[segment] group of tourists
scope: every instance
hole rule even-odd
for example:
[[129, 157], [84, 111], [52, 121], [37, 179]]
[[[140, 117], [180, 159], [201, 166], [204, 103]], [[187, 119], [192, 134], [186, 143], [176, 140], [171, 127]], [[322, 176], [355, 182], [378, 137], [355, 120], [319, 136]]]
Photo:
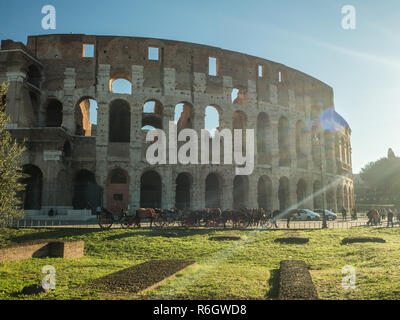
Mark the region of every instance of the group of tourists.
[[383, 220], [387, 219], [387, 227], [394, 227], [394, 220], [395, 216], [399, 223], [400, 221], [400, 213], [396, 208], [390, 209], [392, 208], [386, 209], [384, 208], [380, 210], [378, 210], [374, 208], [374, 209], [369, 210], [367, 214], [368, 220], [367, 225], [369, 226], [376, 225], [374, 226], [381, 225]]

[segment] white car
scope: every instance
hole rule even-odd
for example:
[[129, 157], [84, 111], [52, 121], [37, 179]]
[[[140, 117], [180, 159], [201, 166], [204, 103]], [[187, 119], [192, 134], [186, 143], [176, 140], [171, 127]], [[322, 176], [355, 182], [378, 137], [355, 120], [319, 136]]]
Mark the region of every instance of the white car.
[[[335, 220], [337, 219], [337, 215], [331, 211], [329, 210], [325, 210], [325, 215], [327, 220]], [[323, 212], [323, 210], [321, 209], [315, 209], [316, 214], [317, 212], [322, 218]]]
[[306, 221], [320, 221], [321, 219], [320, 215], [308, 209], [297, 209], [292, 213], [292, 217], [291, 220]]

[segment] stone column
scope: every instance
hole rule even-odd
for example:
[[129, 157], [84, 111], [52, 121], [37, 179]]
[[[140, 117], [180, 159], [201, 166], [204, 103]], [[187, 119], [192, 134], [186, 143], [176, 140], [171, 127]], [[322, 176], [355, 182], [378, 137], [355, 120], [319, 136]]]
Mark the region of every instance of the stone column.
[[108, 167], [107, 158], [109, 122], [108, 104], [100, 99], [98, 102], [97, 130], [96, 135], [96, 180], [99, 185], [103, 188], [103, 206], [107, 208], [107, 181]]
[[11, 123], [7, 126], [11, 128], [24, 127], [24, 114], [22, 109], [23, 107], [22, 92], [23, 92], [22, 88], [26, 77], [26, 72], [18, 71], [6, 71], [7, 80], [9, 84], [7, 95], [7, 103], [6, 110], [7, 114], [11, 116]]
[[64, 88], [63, 113], [62, 126], [67, 129], [70, 134], [75, 134], [75, 116], [74, 118], [75, 112], [74, 98], [75, 86], [75, 78], [76, 74], [74, 68], [66, 68], [64, 74]]

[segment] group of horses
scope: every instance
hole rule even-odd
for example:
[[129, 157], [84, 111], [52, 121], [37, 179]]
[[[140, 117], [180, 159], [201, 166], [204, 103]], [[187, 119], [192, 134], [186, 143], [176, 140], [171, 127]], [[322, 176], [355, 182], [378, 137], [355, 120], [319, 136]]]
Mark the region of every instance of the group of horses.
[[[230, 222], [233, 228], [245, 228], [251, 226], [260, 227], [269, 219], [271, 215], [261, 208], [254, 209], [244, 208], [235, 210], [231, 209], [222, 210], [219, 208], [206, 208], [195, 210], [171, 208], [172, 209], [150, 208], [141, 208], [136, 210], [135, 215], [129, 215], [126, 211], [122, 210], [117, 221], [124, 227], [140, 227], [142, 220], [150, 221], [150, 227], [154, 226], [161, 227], [178, 224], [186, 228], [193, 227], [214, 227], [223, 226], [225, 229]], [[103, 214], [99, 221], [100, 226], [106, 228], [111, 227], [112, 221], [116, 220], [109, 211], [105, 210], [106, 214]]]

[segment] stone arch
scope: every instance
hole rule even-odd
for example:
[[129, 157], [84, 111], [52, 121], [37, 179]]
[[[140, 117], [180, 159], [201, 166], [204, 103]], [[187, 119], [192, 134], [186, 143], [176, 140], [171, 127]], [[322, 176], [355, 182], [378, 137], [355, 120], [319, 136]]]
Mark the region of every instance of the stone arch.
[[148, 99], [150, 100], [146, 100], [143, 106], [142, 115], [142, 128], [143, 130], [151, 128], [162, 129], [163, 129], [163, 110], [164, 108], [161, 102], [155, 99]]
[[116, 168], [109, 172], [107, 180], [107, 206], [110, 211], [114, 213], [120, 213], [122, 209], [127, 209], [129, 202], [129, 190], [130, 178], [128, 172], [120, 168]]
[[286, 167], [290, 167], [291, 163], [290, 150], [290, 131], [289, 122], [287, 118], [283, 116], [279, 118], [278, 127], [278, 134], [279, 158], [279, 165], [282, 166]]
[[63, 106], [62, 104], [59, 100], [52, 98], [47, 101], [46, 108], [46, 127], [61, 127], [63, 118]]
[[75, 107], [75, 135], [92, 136], [92, 124], [97, 123], [97, 104], [96, 100], [91, 97], [82, 97], [78, 102]]
[[272, 165], [272, 155], [268, 145], [269, 138], [270, 132], [270, 123], [269, 118], [267, 114], [263, 112], [260, 112], [257, 118], [257, 155], [259, 164], [267, 164]]
[[192, 177], [189, 173], [185, 172], [181, 172], [183, 173], [179, 173], [176, 179], [175, 184], [176, 182], [175, 197], [175, 207], [179, 209], [189, 209], [191, 206], [191, 195]]
[[218, 130], [220, 129], [222, 114], [222, 110], [219, 106], [214, 104], [215, 105], [209, 105], [205, 108], [205, 112], [204, 125], [205, 129], [209, 131], [212, 136], [214, 132], [214, 130]]
[[119, 72], [114, 72], [112, 76], [109, 81], [109, 92], [113, 93], [122, 94], [132, 94], [132, 80], [128, 72], [122, 71], [117, 71]]
[[74, 209], [91, 209], [93, 213], [97, 207], [101, 205], [102, 194], [101, 187], [97, 185], [94, 173], [86, 169], [82, 169], [77, 171], [74, 177], [73, 184], [73, 197], [72, 202]]
[[205, 204], [206, 208], [221, 208], [222, 206], [222, 181], [223, 183], [221, 176], [217, 173], [211, 173], [206, 177], [205, 184]]
[[38, 88], [40, 88], [40, 86], [42, 78], [42, 74], [40, 70], [36, 65], [32, 64], [27, 68], [26, 82]]
[[306, 207], [306, 203], [305, 202], [307, 198], [307, 182], [305, 181], [306, 180], [302, 178], [298, 180], [296, 191], [297, 197], [297, 206], [300, 208], [304, 208]]
[[258, 189], [257, 187], [258, 195], [258, 199], [257, 197], [258, 203], [258, 207], [263, 209], [267, 211], [272, 211], [272, 183], [271, 179], [267, 176], [261, 176], [258, 181]]
[[162, 204], [162, 181], [161, 177], [157, 171], [150, 170], [143, 173], [141, 177], [140, 188], [140, 207], [145, 208], [161, 208]]
[[279, 210], [282, 212], [286, 210], [290, 207], [290, 186], [289, 179], [286, 177], [281, 177], [279, 181], [278, 197], [279, 201]]
[[175, 105], [175, 113], [174, 120], [177, 125], [178, 129], [178, 131], [181, 129], [189, 128], [193, 128], [194, 116], [194, 109], [192, 104], [187, 102], [181, 102]]
[[41, 209], [42, 203], [43, 174], [40, 168], [31, 164], [27, 164], [22, 167], [22, 172], [28, 176], [22, 179], [21, 178], [21, 183], [25, 185], [25, 189], [22, 193], [23, 208], [26, 210], [37, 210]]
[[110, 103], [109, 114], [109, 142], [120, 142], [129, 143], [130, 141], [131, 116], [129, 103], [121, 99], [116, 99]]
[[236, 209], [240, 209], [247, 206], [248, 201], [248, 197], [249, 183], [248, 176], [238, 175], [236, 175], [233, 181], [233, 208]]

